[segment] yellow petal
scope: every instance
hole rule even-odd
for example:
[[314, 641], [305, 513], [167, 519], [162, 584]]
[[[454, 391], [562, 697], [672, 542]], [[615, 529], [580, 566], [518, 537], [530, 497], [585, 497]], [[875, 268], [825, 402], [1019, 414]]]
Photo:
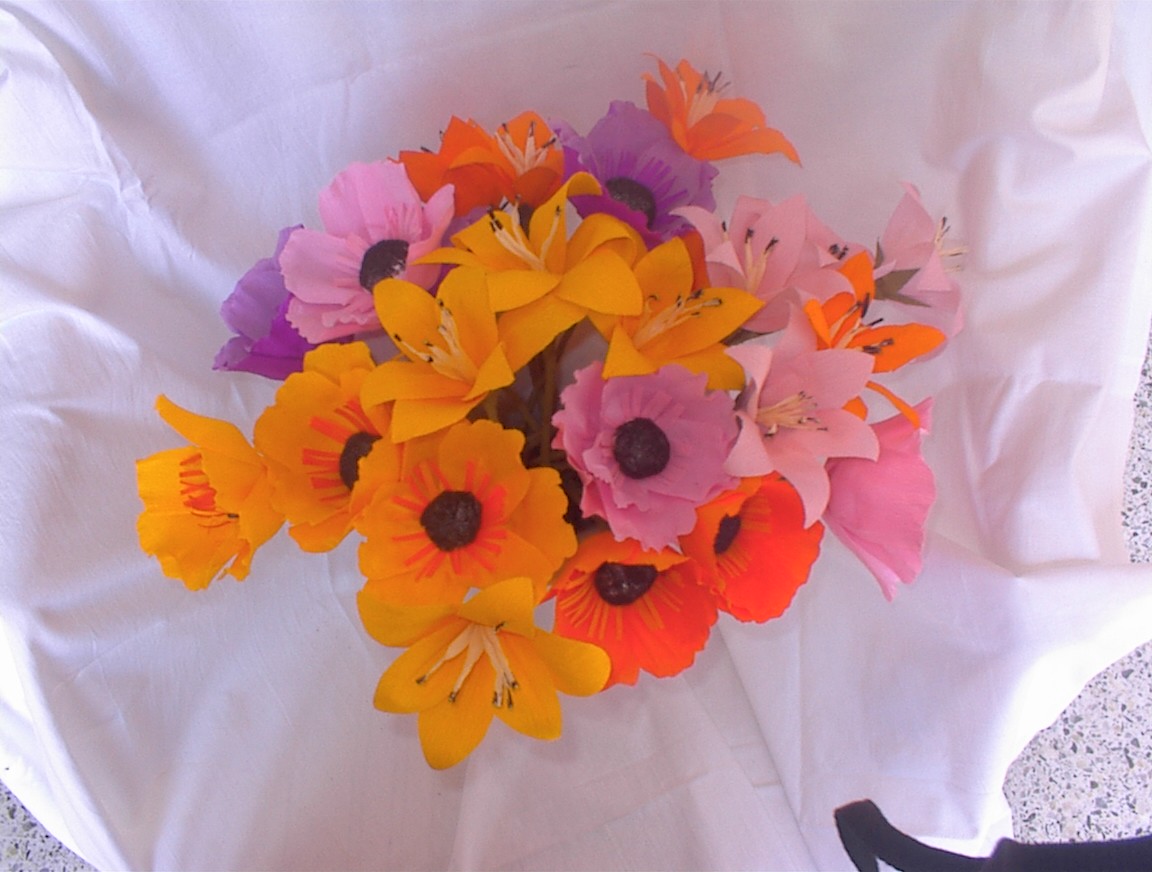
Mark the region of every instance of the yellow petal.
[[397, 444], [405, 442], [415, 437], [437, 432], [463, 420], [481, 401], [482, 397], [469, 400], [427, 399], [397, 400], [393, 408], [392, 425], [390, 431], [391, 438]]
[[415, 606], [389, 596], [390, 585], [385, 582], [370, 579], [357, 595], [357, 605], [362, 622], [367, 632], [381, 644], [389, 646], [408, 646], [429, 632], [430, 627], [454, 612], [454, 604], [444, 604]]
[[501, 634], [501, 642], [517, 684], [511, 691], [505, 705], [495, 708], [496, 715], [512, 728], [525, 735], [542, 740], [554, 740], [562, 734], [561, 706], [550, 671], [535, 650], [534, 640], [512, 635]]
[[432, 707], [447, 698], [458, 676], [460, 655], [429, 673], [444, 654], [448, 646], [465, 627], [462, 621], [448, 620], [417, 641], [397, 658], [383, 675], [378, 683], [375, 696], [375, 706], [384, 711], [403, 713], [421, 711]]
[[488, 277], [488, 286], [492, 307], [496, 313], [514, 309], [528, 304], [544, 296], [553, 290], [561, 281], [560, 277], [549, 272], [518, 269], [491, 273]]
[[515, 375], [502, 347], [497, 345], [481, 364], [471, 390], [462, 398], [467, 401], [482, 399], [490, 392], [510, 384], [514, 381]]
[[528, 363], [533, 357], [547, 347], [555, 337], [584, 318], [586, 310], [582, 307], [569, 303], [551, 294], [532, 303], [501, 315], [499, 324], [504, 349], [511, 368], [518, 370]]
[[568, 246], [567, 255], [569, 264], [573, 264], [590, 256], [594, 252], [610, 250], [631, 266], [647, 251], [642, 239], [632, 227], [616, 217], [602, 213], [593, 213], [584, 219], [573, 234]]
[[366, 406], [374, 406], [400, 399], [446, 398], [461, 399], [470, 387], [465, 383], [440, 374], [423, 364], [404, 360], [383, 362], [367, 376], [361, 389], [361, 401]]
[[609, 657], [603, 650], [592, 644], [559, 636], [551, 632], [539, 631], [533, 640], [537, 651], [550, 668], [555, 685], [558, 690], [569, 695], [586, 696], [594, 694], [603, 689], [610, 673], [611, 666]]
[[180, 407], [163, 395], [159, 395], [156, 400], [156, 408], [162, 419], [188, 441], [197, 445], [210, 445], [216, 451], [226, 452], [234, 457], [256, 460], [256, 454], [239, 429], [229, 422], [197, 414]]
[[382, 325], [389, 335], [395, 338], [399, 336], [404, 341], [396, 343], [403, 354], [416, 362], [423, 362], [420, 352], [428, 342], [438, 344], [439, 337], [440, 315], [436, 301], [426, 289], [402, 279], [387, 279], [377, 284], [374, 294], [376, 311]]
[[375, 365], [370, 350], [364, 342], [353, 342], [349, 343], [324, 343], [306, 354], [303, 361], [304, 371], [319, 373], [334, 383], [339, 383], [346, 372], [356, 369], [369, 370]]
[[526, 577], [517, 577], [498, 582], [478, 592], [460, 608], [458, 613], [460, 617], [478, 624], [493, 627], [503, 623], [508, 632], [530, 636], [535, 632], [534, 613], [536, 602], [532, 580]]
[[429, 765], [437, 769], [444, 769], [461, 762], [483, 739], [491, 723], [495, 710], [491, 701], [495, 674], [487, 658], [482, 658], [464, 683], [455, 701], [444, 701], [419, 713], [418, 728], [423, 752]]
[[636, 263], [635, 274], [646, 297], [655, 297], [664, 302], [672, 301], [678, 296], [685, 296], [692, 291], [693, 273], [691, 258], [686, 245], [681, 239], [675, 238], [652, 249]]
[[639, 315], [643, 307], [641, 286], [629, 265], [615, 253], [607, 250], [597, 252], [575, 265], [565, 274], [556, 291], [557, 295], [569, 302], [597, 312], [615, 315]]
[[637, 349], [633, 343], [631, 336], [618, 324], [613, 330], [605, 360], [602, 374], [604, 378], [628, 375], [641, 375], [655, 372], [659, 367]]

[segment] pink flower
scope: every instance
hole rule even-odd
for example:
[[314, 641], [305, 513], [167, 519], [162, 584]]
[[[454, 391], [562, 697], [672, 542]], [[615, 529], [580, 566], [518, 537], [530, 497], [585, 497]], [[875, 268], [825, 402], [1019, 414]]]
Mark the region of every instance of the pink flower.
[[824, 517], [825, 523], [866, 565], [878, 581], [886, 598], [892, 601], [900, 583], [911, 583], [921, 570], [926, 518], [935, 497], [935, 486], [932, 471], [920, 454], [921, 434], [929, 431], [931, 399], [916, 406], [921, 428], [917, 429], [901, 414], [872, 426], [881, 447], [876, 462], [851, 458], [831, 460], [827, 465], [831, 486], [831, 495]]
[[955, 335], [962, 327], [959, 285], [950, 276], [944, 260], [962, 253], [962, 248], [943, 250], [943, 238], [947, 228], [943, 222], [937, 223], [925, 209], [915, 186], [904, 182], [905, 194], [895, 209], [879, 242], [878, 249], [880, 255], [875, 271], [877, 298], [905, 304], [910, 318], [916, 322], [936, 327], [949, 336]]
[[438, 247], [453, 215], [454, 187], [446, 185], [422, 203], [402, 164], [389, 162], [351, 164], [320, 194], [319, 211], [326, 232], [301, 229], [292, 234], [279, 258], [286, 286], [293, 296], [288, 305], [288, 320], [309, 342], [320, 343], [362, 332], [381, 329], [371, 293], [378, 280], [399, 277], [429, 289], [439, 277], [440, 265], [413, 265], [414, 261]]
[[693, 374], [678, 365], [667, 365], [651, 374], [603, 379], [600, 361], [576, 372], [575, 379], [561, 394], [563, 409], [552, 418], [558, 430], [553, 446], [562, 449], [583, 483], [582, 513], [605, 517], [617, 541], [629, 538], [639, 541], [644, 548], [656, 550], [676, 544], [678, 536], [690, 532], [696, 524], [696, 507], [736, 484], [723, 465], [737, 432], [731, 401], [725, 392], [706, 392], [707, 374]]
[[710, 281], [715, 285], [740, 287], [764, 301], [766, 305], [746, 322], [747, 329], [762, 333], [774, 332], [786, 326], [792, 304], [810, 296], [823, 301], [852, 287], [838, 269], [845, 257], [862, 249], [841, 239], [816, 218], [803, 197], [798, 195], [779, 203], [743, 196], [739, 197], [729, 222], [723, 223], [715, 213], [696, 207], [685, 207], [675, 211], [690, 221], [703, 239]]
[[872, 372], [872, 357], [855, 350], [833, 349], [817, 350], [803, 341], [799, 330], [788, 330], [775, 350], [753, 342], [735, 346], [727, 351], [744, 368], [749, 384], [738, 401], [737, 415], [742, 427], [724, 469], [741, 478], [777, 472], [785, 477], [799, 493], [804, 505], [806, 528], [819, 519], [828, 502], [830, 488], [825, 460], [836, 457], [877, 458], [879, 447], [876, 434], [865, 422], [842, 407], [862, 391]]

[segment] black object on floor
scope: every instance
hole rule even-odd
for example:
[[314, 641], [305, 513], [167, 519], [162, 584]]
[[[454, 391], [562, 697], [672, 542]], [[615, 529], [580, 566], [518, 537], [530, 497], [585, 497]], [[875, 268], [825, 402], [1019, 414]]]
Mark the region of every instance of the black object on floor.
[[849, 857], [860, 872], [878, 872], [878, 860], [902, 872], [1147, 872], [1152, 869], [1152, 836], [1103, 842], [1027, 844], [1008, 839], [1001, 839], [990, 857], [972, 857], [930, 847], [908, 836], [891, 825], [871, 800], [860, 800], [835, 809], [835, 820], [841, 841]]

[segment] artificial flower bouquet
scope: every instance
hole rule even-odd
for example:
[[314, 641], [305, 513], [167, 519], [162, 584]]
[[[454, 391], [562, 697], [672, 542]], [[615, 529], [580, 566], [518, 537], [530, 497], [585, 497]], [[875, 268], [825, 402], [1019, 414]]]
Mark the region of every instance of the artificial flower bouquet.
[[[198, 590], [226, 573], [243, 580], [256, 550], [284, 525], [303, 551], [329, 551], [354, 531], [360, 538], [358, 608], [366, 631], [382, 644], [404, 649], [380, 678], [374, 704], [388, 712], [415, 712], [425, 758], [437, 769], [457, 764], [482, 740], [494, 716], [526, 735], [553, 740], [562, 731], [558, 692], [580, 696], [688, 668], [721, 613], [761, 623], [781, 615], [810, 574], [827, 527], [862, 559], [888, 596], [919, 572], [925, 518], [934, 497], [933, 475], [919, 453], [931, 401], [912, 404], [884, 385], [885, 374], [939, 349], [959, 327], [958, 288], [947, 269], [942, 231], [909, 185], [874, 249], [841, 238], [817, 220], [801, 196], [777, 202], [741, 196], [725, 219], [712, 194], [716, 161], [751, 154], [798, 156], [752, 101], [725, 95], [725, 85], [683, 61], [645, 78], [646, 108], [619, 101], [586, 133], [529, 111], [493, 129], [452, 117], [436, 150], [402, 151], [396, 158], [348, 166], [319, 196], [320, 230], [295, 225], [282, 231], [274, 251], [242, 277], [221, 311], [234, 336], [218, 353], [216, 369], [254, 372], [283, 382], [248, 439], [232, 424], [191, 413], [161, 396], [158, 411], [190, 444], [138, 461], [140, 542], [167, 574]], [[551, 605], [552, 628], [539, 626], [540, 604]]]

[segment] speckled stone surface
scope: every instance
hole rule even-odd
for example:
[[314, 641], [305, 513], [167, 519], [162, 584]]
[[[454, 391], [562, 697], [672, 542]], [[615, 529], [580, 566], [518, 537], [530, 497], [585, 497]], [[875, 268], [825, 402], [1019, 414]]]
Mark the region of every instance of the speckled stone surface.
[[[1132, 837], [1152, 833], [1152, 670], [1152, 642], [1130, 653], [1094, 678], [1052, 726], [1038, 734], [1009, 769], [1003, 790], [1013, 812], [1014, 836], [1021, 841], [1083, 841]], [[1141, 383], [1135, 399], [1135, 423], [1130, 444], [1123, 519], [1133, 562], [1152, 563], [1152, 348], [1144, 362]]]
[[[1021, 841], [1079, 841], [1123, 838], [1152, 833], [1152, 659], [1152, 642], [1132, 652], [1094, 678], [1052, 726], [1038, 734], [1008, 770], [1003, 790], [1013, 813], [1014, 836]], [[1123, 520], [1134, 562], [1152, 562], [1152, 349], [1150, 345], [1135, 403], [1136, 418], [1130, 446]], [[27, 812], [15, 797], [0, 783], [0, 872], [82, 872], [94, 869], [55, 840]]]

